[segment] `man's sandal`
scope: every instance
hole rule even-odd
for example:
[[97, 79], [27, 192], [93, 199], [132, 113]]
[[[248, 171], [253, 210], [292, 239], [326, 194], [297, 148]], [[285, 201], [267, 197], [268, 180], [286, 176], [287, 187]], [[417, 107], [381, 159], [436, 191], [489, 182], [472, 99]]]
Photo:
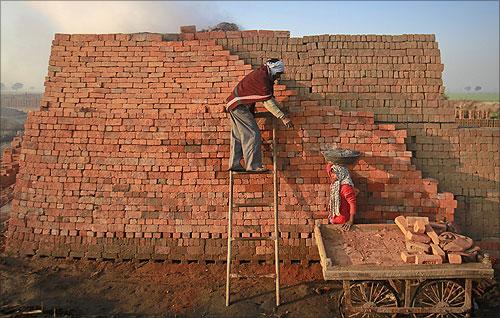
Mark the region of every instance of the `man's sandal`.
[[260, 168], [256, 168], [255, 170], [245, 170], [248, 172], [266, 172], [270, 170], [265, 167], [258, 167]]
[[246, 170], [244, 168], [240, 167], [238, 168], [231, 168], [227, 169], [227, 171], [240, 172], [245, 172]]

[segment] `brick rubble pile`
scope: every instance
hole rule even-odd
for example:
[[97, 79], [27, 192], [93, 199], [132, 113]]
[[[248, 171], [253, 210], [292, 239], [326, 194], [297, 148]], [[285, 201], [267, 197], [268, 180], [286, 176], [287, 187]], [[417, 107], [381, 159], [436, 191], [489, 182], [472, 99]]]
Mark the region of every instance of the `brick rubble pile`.
[[474, 245], [473, 240], [468, 237], [449, 231], [446, 223], [429, 222], [427, 217], [398, 216], [394, 221], [403, 234], [405, 238], [406, 251], [401, 251], [401, 258], [405, 263], [414, 264], [441, 264], [445, 262], [452, 264], [460, 264], [464, 261], [475, 262], [480, 248]]

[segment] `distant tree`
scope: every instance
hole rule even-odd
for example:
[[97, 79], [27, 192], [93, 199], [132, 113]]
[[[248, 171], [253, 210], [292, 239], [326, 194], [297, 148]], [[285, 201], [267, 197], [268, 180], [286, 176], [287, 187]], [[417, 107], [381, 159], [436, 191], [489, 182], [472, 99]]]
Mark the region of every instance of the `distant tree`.
[[476, 91], [481, 91], [482, 89], [482, 87], [481, 86], [477, 86], [473, 89]]
[[22, 89], [24, 86], [24, 84], [20, 83], [16, 83], [12, 85], [12, 89], [16, 91], [17, 93], [17, 90]]
[[463, 89], [466, 89], [464, 90], [468, 92], [472, 89], [471, 88], [470, 86], [467, 86]]
[[208, 29], [204, 29], [200, 31], [202, 32], [213, 31], [239, 31], [240, 29], [238, 25], [234, 23], [226, 22], [221, 22], [214, 26], [210, 27]]
[[2, 92], [4, 89], [5, 91], [6, 86], [3, 82], [1, 83], [0, 84]]
[[239, 28], [237, 24], [228, 22], [222, 22], [213, 27], [209, 29], [212, 31], [239, 31]]

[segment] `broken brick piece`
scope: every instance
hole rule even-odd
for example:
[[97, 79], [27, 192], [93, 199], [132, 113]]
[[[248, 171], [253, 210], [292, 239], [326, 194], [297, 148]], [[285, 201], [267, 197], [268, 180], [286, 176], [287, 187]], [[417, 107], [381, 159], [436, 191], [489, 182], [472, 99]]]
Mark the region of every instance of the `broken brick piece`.
[[462, 256], [458, 254], [449, 253], [448, 256], [448, 262], [451, 264], [461, 264], [462, 262]]
[[409, 231], [406, 234], [406, 239], [409, 241], [411, 241], [425, 243], [430, 243], [431, 241], [430, 237], [428, 235], [416, 233], [411, 233], [413, 232]]
[[432, 227], [433, 226], [427, 225], [425, 230], [427, 235], [432, 241], [435, 244], [439, 244], [440, 242], [439, 238], [437, 234]]
[[443, 261], [442, 257], [437, 255], [417, 254], [415, 260], [415, 264], [441, 264], [444, 262]]
[[444, 259], [446, 255], [444, 251], [439, 247], [439, 245], [432, 243], [430, 245], [432, 250], [432, 254], [435, 255], [437, 255], [443, 258]]
[[415, 222], [420, 221], [424, 222], [426, 225], [429, 224], [429, 220], [428, 217], [422, 217], [408, 216], [407, 218], [406, 216], [407, 226], [408, 226], [412, 228], [414, 226]]
[[445, 223], [437, 222], [430, 222], [429, 224], [436, 233], [437, 234], [439, 235], [440, 234], [447, 231], [447, 225]]
[[426, 231], [426, 225], [424, 221], [422, 220], [417, 220], [414, 224], [413, 228], [413, 232], [415, 233], [424, 234]]
[[415, 263], [415, 259], [416, 255], [415, 254], [411, 254], [406, 251], [402, 251], [401, 253], [401, 257], [404, 263], [410, 264], [414, 264]]
[[399, 216], [394, 219], [395, 223], [399, 228], [405, 237], [406, 237], [407, 229], [407, 222], [405, 217], [403, 216]]
[[406, 248], [409, 253], [426, 253], [430, 251], [430, 245], [424, 243], [407, 241], [406, 244]]

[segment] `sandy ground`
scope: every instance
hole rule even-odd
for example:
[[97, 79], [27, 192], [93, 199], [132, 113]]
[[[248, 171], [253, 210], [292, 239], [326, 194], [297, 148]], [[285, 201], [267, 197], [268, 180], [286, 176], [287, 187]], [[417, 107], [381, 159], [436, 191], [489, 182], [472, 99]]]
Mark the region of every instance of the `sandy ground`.
[[[232, 280], [232, 305], [225, 307], [225, 264], [174, 264], [154, 262], [125, 262], [74, 260], [43, 258], [13, 258], [0, 256], [0, 317], [288, 317], [340, 317], [338, 311], [339, 283], [323, 281], [320, 264], [281, 266], [282, 305], [276, 308], [274, 294], [274, 280], [266, 278], [238, 279]], [[500, 294], [497, 287], [490, 284], [486, 288], [485, 296], [474, 301], [479, 308], [472, 317], [486, 318], [498, 316]], [[273, 265], [244, 265], [238, 265], [241, 274], [273, 273]], [[0, 220], [4, 219], [9, 206], [1, 208]], [[43, 313], [23, 314], [37, 309]]]

